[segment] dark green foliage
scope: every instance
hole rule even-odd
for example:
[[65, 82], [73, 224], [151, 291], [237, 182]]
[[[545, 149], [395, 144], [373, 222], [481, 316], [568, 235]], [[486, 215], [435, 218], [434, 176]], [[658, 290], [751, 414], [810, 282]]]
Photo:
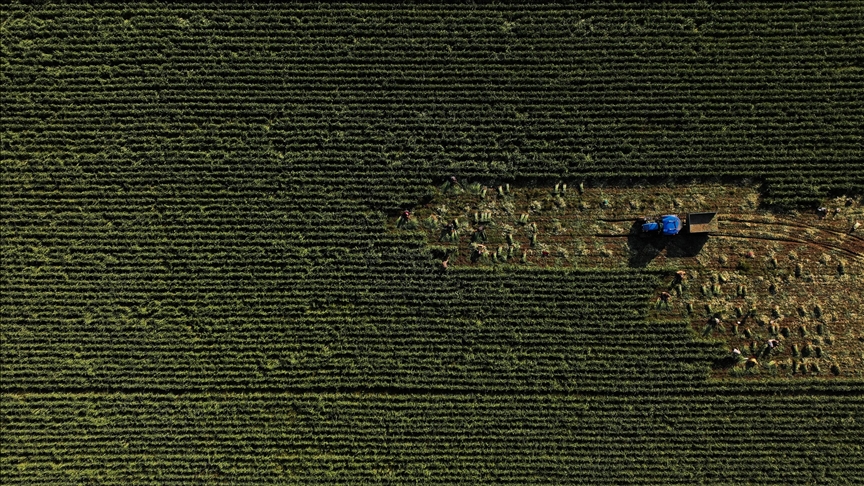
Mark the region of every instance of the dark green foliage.
[[[7, 317], [8, 323], [42, 331], [69, 344], [58, 346], [23, 332], [9, 333], [6, 346], [19, 350], [5, 356], [2, 381], [8, 386], [28, 388], [73, 387], [155, 387], [173, 390], [230, 383], [232, 387], [270, 387], [290, 389], [394, 387], [408, 389], [510, 390], [613, 390], [625, 386], [652, 386], [655, 380], [682, 385], [702, 380], [704, 370], [717, 354], [718, 346], [694, 342], [686, 323], [647, 324], [644, 306], [659, 281], [657, 273], [552, 271], [521, 269], [502, 272], [453, 269], [445, 275], [426, 268], [426, 261], [395, 251], [372, 268], [342, 266], [300, 279], [271, 273], [270, 280], [225, 281], [214, 277], [195, 285], [190, 274], [186, 289], [175, 288], [172, 296], [160, 290], [172, 283], [153, 277], [148, 283], [155, 307], [147, 317], [120, 308], [113, 296], [92, 294], [93, 318], [66, 319], [28, 306]], [[206, 283], [227, 286], [232, 294], [211, 291], [220, 301], [195, 304]], [[75, 313], [75, 293], [68, 291], [69, 304], [55, 302], [54, 312]], [[278, 285], [292, 282], [293, 292], [263, 291], [261, 285]], [[265, 275], [266, 269], [251, 261], [243, 262], [247, 271]], [[480, 317], [485, 323], [481, 329], [470, 324]], [[638, 381], [632, 374], [634, 366], [643, 370]], [[261, 365], [272, 360], [276, 365], [262, 370]], [[56, 369], [56, 373], [37, 373], [44, 369]]]
[[[40, 394], [2, 397], [3, 429], [16, 431], [12, 437], [4, 434], [3, 484], [261, 484], [501, 484], [501, 477], [525, 485], [544, 484], [798, 484], [801, 476], [843, 477], [851, 482], [859, 477], [856, 458], [864, 428], [859, 418], [864, 412], [861, 394], [797, 396], [788, 385], [755, 399], [727, 388], [690, 395], [598, 396], [447, 394], [260, 393], [160, 394]], [[788, 451], [793, 436], [795, 453], [808, 460], [771, 461], [777, 450]], [[747, 440], [730, 437], [730, 422]], [[706, 462], [705, 450], [723, 451]]]

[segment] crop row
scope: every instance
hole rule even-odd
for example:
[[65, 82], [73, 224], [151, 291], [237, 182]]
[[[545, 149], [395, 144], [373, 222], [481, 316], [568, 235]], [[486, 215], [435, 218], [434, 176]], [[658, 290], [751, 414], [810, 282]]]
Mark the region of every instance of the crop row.
[[856, 484], [864, 480], [861, 415], [864, 411], [862, 396], [771, 396], [748, 398], [738, 395], [675, 397], [617, 397], [485, 395], [243, 394], [196, 395], [108, 394], [56, 394], [3, 395], [2, 402], [4, 445], [0, 466], [4, 478], [11, 483], [47, 484], [92, 483], [180, 484], [200, 481], [239, 484], [310, 483], [321, 484], [419, 482], [426, 484], [474, 484], [485, 482], [516, 484], [742, 484]]
[[[384, 387], [483, 389], [613, 389], [647, 385], [653, 379], [669, 385], [701, 381], [718, 349], [694, 342], [686, 323], [646, 324], [646, 303], [656, 283], [655, 274], [634, 272], [464, 271], [393, 280], [397, 271], [356, 271], [296, 279], [270, 275], [285, 287], [266, 290], [258, 279], [239, 279], [229, 275], [223, 286], [219, 272], [200, 276], [178, 272], [176, 282], [149, 281], [150, 289], [137, 285], [142, 276], [120, 267], [76, 275], [83, 285], [50, 282], [20, 286], [9, 281], [3, 298], [4, 382], [17, 388], [88, 387], [152, 387], [164, 389], [270, 386], [307, 389], [318, 387]], [[100, 290], [98, 282], [113, 282], [114, 291]]]
[[[95, 187], [123, 187], [126, 194], [147, 185], [188, 184], [203, 191], [216, 178], [207, 172], [220, 165], [266, 167], [260, 193], [246, 192], [247, 197], [261, 198], [280, 180], [306, 185], [282, 195], [302, 199], [311, 184], [322, 184], [340, 196], [379, 205], [399, 203], [421, 192], [428, 181], [451, 171], [467, 177], [534, 177], [753, 176], [784, 186], [771, 191], [771, 203], [808, 204], [833, 189], [854, 191], [861, 184], [854, 168], [860, 163], [861, 71], [855, 65], [861, 45], [860, 6], [839, 2], [821, 2], [777, 7], [767, 4], [668, 9], [639, 5], [569, 8], [519, 4], [469, 9], [447, 5], [399, 8], [352, 4], [311, 10], [293, 4], [262, 10], [210, 4], [194, 8], [84, 8], [69, 11], [15, 4], [4, 15], [4, 75], [9, 88], [3, 92], [4, 159], [28, 161], [28, 167], [3, 166], [12, 183], [23, 172], [79, 192], [78, 198], [108, 197]], [[249, 173], [218, 182], [250, 190]], [[46, 191], [21, 186], [15, 193], [46, 197]], [[51, 154], [39, 170], [41, 154]]]

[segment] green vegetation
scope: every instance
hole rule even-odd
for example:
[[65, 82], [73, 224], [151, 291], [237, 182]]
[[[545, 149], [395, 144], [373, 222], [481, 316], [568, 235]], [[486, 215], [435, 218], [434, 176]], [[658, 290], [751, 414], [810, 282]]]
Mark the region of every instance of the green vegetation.
[[[657, 326], [646, 321], [647, 304], [657, 283], [656, 275], [629, 272], [461, 271], [439, 274], [428, 260], [414, 268], [398, 268], [402, 255], [389, 257], [375, 270], [342, 270], [334, 276], [299, 278], [290, 292], [262, 289], [242, 281], [230, 288], [232, 299], [216, 304], [201, 304], [197, 312], [184, 311], [201, 295], [201, 289], [160, 290], [167, 282], [151, 281], [149, 295], [154, 300], [123, 307], [98, 294], [56, 285], [63, 302], [42, 300], [24, 308], [7, 310], [5, 321], [5, 356], [2, 379], [6, 387], [17, 389], [153, 389], [160, 390], [266, 388], [282, 390], [396, 388], [400, 390], [529, 391], [634, 391], [697, 385], [707, 377], [706, 364], [719, 355], [717, 346], [695, 342], [685, 321]], [[23, 291], [13, 289], [9, 295], [23, 300]], [[131, 274], [128, 281], [143, 281], [141, 274]]]
[[[759, 297], [759, 315], [797, 316], [797, 306], [765, 298], [772, 282], [779, 298], [789, 294], [788, 280], [810, 278], [841, 289], [860, 280], [860, 263], [853, 254], [809, 254], [804, 239], [751, 258], [726, 250], [728, 271], [776, 272], [759, 284], [692, 277], [680, 292], [704, 295], [657, 310], [654, 298], [667, 273], [641, 264], [653, 257], [648, 248], [614, 269], [532, 266], [534, 254], [487, 246], [488, 258], [513, 262], [512, 266], [444, 266], [447, 256], [422, 231], [441, 227], [431, 216], [395, 228], [400, 213], [444, 191], [503, 199], [533, 181], [555, 187], [550, 202], [561, 210], [638, 211], [663, 203], [620, 196], [614, 186], [673, 187], [719, 177], [763, 184], [765, 205], [804, 209], [841, 193], [856, 196], [864, 186], [860, 49], [864, 6], [854, 2], [564, 5], [535, 3], [482, 5], [361, 3], [33, 3], [13, 1], [0, 10], [0, 347], [0, 476], [5, 484], [675, 484], [861, 484], [861, 356], [834, 356], [860, 338], [860, 309], [828, 300], [803, 301], [809, 344], [795, 324], [783, 322], [779, 333], [802, 345], [785, 370], [741, 362], [732, 379], [712, 380], [710, 367], [727, 352], [725, 340], [692, 331], [690, 317], [653, 319], [656, 312], [725, 312]], [[618, 258], [615, 252], [591, 240], [580, 247], [549, 248], [550, 258]], [[555, 232], [568, 222], [514, 213], [514, 223]], [[510, 237], [527, 246], [546, 242], [521, 230]], [[461, 218], [453, 230], [467, 244], [472, 235]], [[825, 217], [852, 227], [851, 215], [833, 212]], [[477, 235], [476, 245], [507, 234]], [[755, 210], [760, 201], [746, 198], [738, 203]]]
[[[164, 484], [169, 481], [186, 484], [313, 484], [485, 483], [618, 485], [623, 484], [859, 484], [864, 478], [860, 468], [849, 464], [862, 455], [862, 396], [795, 396], [796, 390], [784, 389], [785, 395], [751, 397], [734, 394], [635, 397], [521, 395], [369, 395], [326, 393], [227, 393], [184, 396], [141, 394], [58, 394], [3, 397], [2, 411], [6, 431], [3, 476], [7, 483], [95, 484]], [[53, 444], [62, 445], [64, 451], [51, 450]]]

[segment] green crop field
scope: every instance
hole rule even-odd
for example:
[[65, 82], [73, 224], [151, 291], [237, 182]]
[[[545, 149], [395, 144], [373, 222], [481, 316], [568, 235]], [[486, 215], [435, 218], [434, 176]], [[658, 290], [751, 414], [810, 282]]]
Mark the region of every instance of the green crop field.
[[[864, 3], [852, 1], [475, 2], [4, 2], [0, 14], [0, 239], [0, 484], [407, 484], [812, 485], [864, 483], [864, 313], [857, 291], [864, 288], [864, 211]], [[690, 273], [665, 310], [654, 304], [679, 261], [667, 248], [656, 266], [648, 244], [628, 259], [617, 223], [644, 209], [684, 211], [694, 207], [745, 208], [684, 265]], [[471, 262], [467, 218], [441, 241], [447, 218], [479, 213], [484, 189], [501, 204], [489, 210], [490, 238], [501, 245], [545, 234], [525, 254]], [[761, 348], [774, 336], [781, 350], [727, 371], [730, 346]], [[705, 318], [735, 311], [754, 319], [731, 333], [719, 325], [700, 333]], [[502, 184], [513, 184], [513, 208], [530, 215], [514, 234]], [[455, 175], [471, 197], [441, 191]], [[405, 209], [425, 219], [405, 228], [398, 220]], [[746, 232], [751, 241], [717, 243]], [[643, 201], [638, 191], [666, 190]]]

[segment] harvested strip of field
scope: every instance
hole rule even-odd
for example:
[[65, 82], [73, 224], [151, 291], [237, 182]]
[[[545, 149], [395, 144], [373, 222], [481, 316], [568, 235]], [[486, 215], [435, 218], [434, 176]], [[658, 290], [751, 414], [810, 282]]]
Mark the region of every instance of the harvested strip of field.
[[[789, 214], [775, 213], [762, 208], [757, 187], [744, 183], [736, 185], [695, 184], [666, 187], [593, 187], [577, 182], [542, 186], [506, 184], [486, 186], [447, 180], [429, 202], [393, 223], [394, 231], [421, 229], [434, 252], [450, 266], [525, 268], [594, 268], [645, 267], [669, 272], [665, 284], [656, 291], [656, 319], [689, 319], [695, 331], [722, 341], [730, 354], [714, 365], [714, 376], [811, 378], [864, 377], [864, 331], [860, 325], [864, 303], [864, 229], [855, 225], [864, 219], [861, 201], [846, 197], [825, 201], [821, 211]], [[689, 234], [687, 227], [677, 236], [643, 235], [639, 218], [653, 219], [675, 212], [686, 222], [685, 213], [716, 211], [717, 230], [706, 234]]]

